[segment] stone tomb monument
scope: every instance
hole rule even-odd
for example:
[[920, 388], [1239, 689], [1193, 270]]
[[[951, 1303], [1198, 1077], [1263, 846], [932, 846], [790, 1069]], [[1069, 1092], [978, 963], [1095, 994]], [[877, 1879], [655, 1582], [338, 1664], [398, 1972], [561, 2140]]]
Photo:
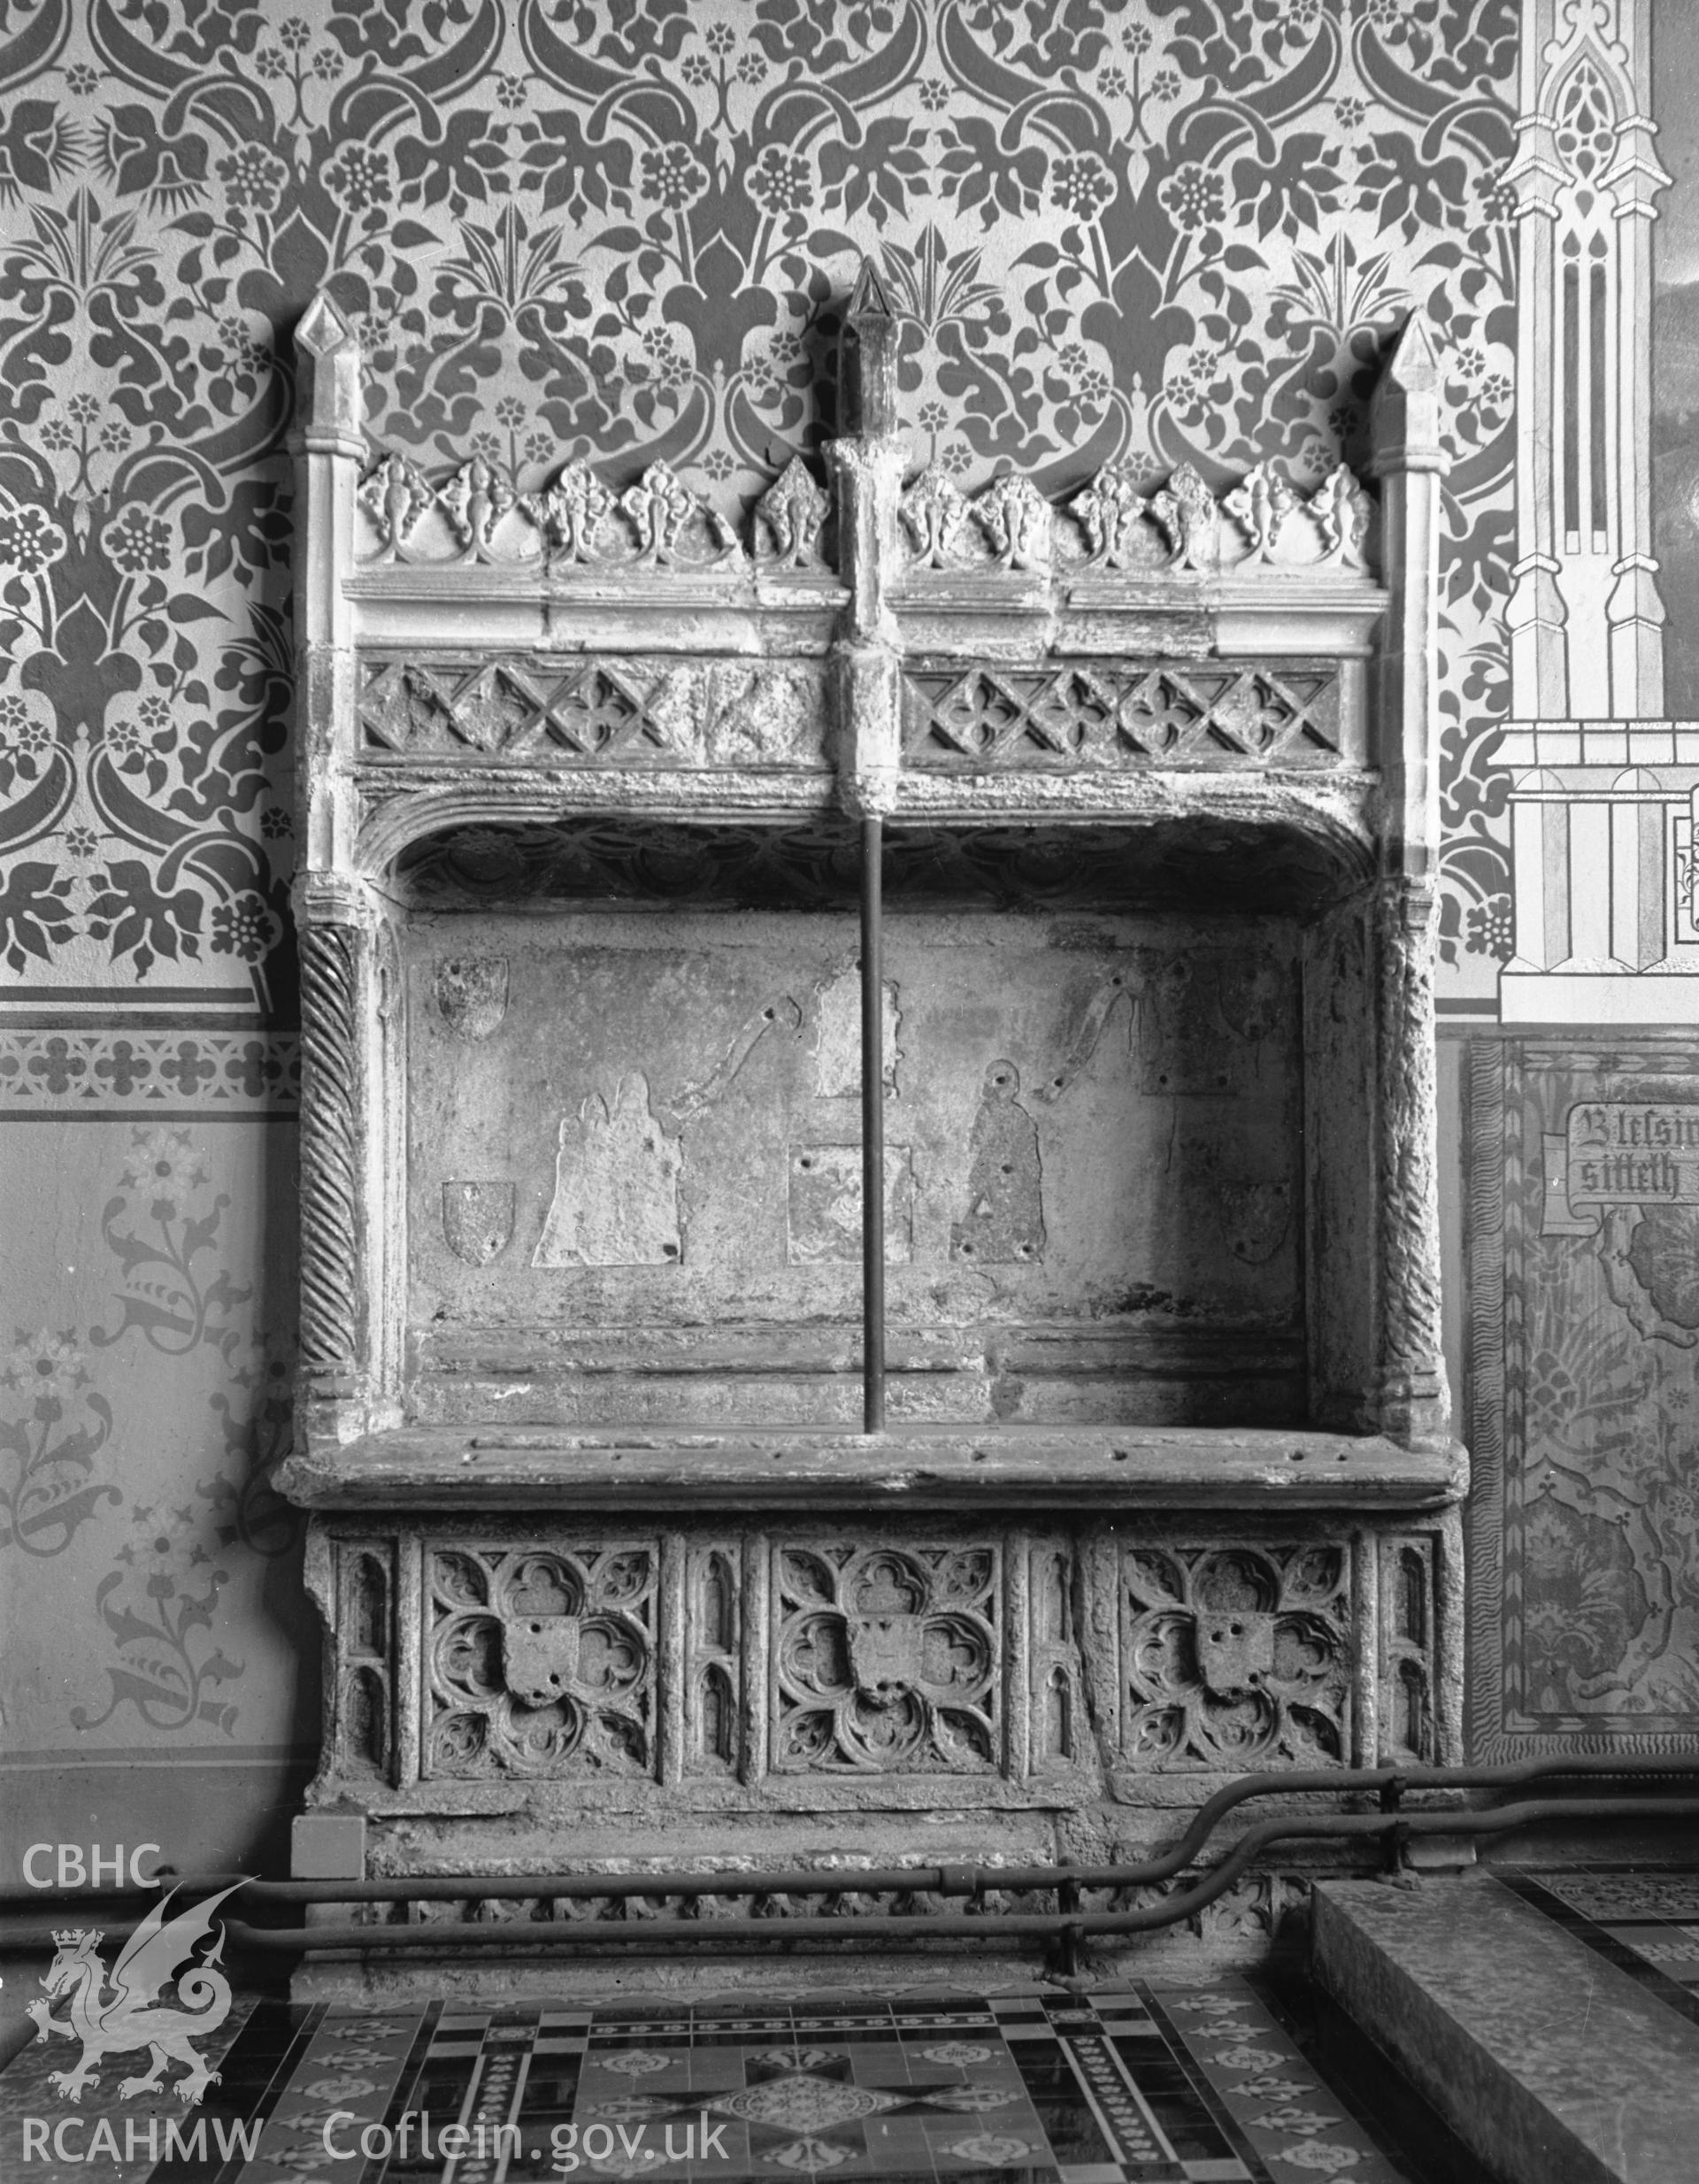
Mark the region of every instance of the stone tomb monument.
[[311, 1513], [310, 1578], [330, 1636], [319, 1811], [364, 1815], [375, 1866], [394, 1873], [726, 1858], [1045, 1857], [1143, 1844], [1230, 1773], [1457, 1755], [1463, 1453], [1450, 1437], [1440, 1334], [1430, 988], [1438, 374], [1419, 321], [1396, 344], [1373, 408], [1375, 496], [1341, 469], [1307, 496], [1266, 469], [1218, 495], [1188, 466], [1161, 485], [1118, 463], [1060, 507], [1011, 474], [973, 497], [911, 462], [894, 404], [896, 319], [871, 267], [850, 301], [843, 365], [847, 426], [819, 471], [793, 460], [742, 534], [658, 462], [621, 492], [580, 460], [529, 495], [480, 458], [441, 481], [365, 442], [357, 342], [327, 296], [301, 326], [303, 1137], [302, 1389], [285, 1489]]

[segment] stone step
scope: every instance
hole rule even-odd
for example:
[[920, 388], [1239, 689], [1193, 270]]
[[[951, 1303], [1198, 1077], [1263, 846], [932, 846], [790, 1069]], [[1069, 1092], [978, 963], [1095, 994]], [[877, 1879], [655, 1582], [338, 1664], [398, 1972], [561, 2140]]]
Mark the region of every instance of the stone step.
[[1699, 2028], [1638, 1981], [1485, 1873], [1395, 1887], [1375, 1881], [1326, 1881], [1315, 1889], [1312, 1957], [1319, 1981], [1504, 2184], [1689, 2184], [1699, 2176]]

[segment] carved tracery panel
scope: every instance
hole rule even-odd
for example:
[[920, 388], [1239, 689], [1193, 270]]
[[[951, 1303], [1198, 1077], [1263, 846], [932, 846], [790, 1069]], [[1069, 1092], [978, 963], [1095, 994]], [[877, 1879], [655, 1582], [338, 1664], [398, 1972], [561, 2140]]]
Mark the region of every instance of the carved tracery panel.
[[539, 656], [434, 653], [422, 658], [370, 653], [362, 659], [358, 708], [362, 760], [378, 765], [395, 759], [523, 762], [527, 765], [626, 768], [825, 765], [824, 672], [817, 663], [599, 657], [565, 663]]
[[904, 677], [903, 751], [908, 762], [921, 768], [1022, 768], [1150, 767], [1251, 762], [1309, 765], [1339, 760], [1340, 749], [1338, 670], [1331, 665], [1247, 668], [1185, 663], [1133, 666], [1085, 662], [1027, 670], [947, 665], [910, 671]]
[[1351, 1553], [1342, 1542], [1262, 1546], [1244, 1544], [1128, 1547], [1122, 1562], [1124, 1688], [1120, 1747], [1129, 1763], [1161, 1769], [1347, 1763], [1350, 1757], [1352, 1681]]
[[430, 1701], [424, 1759], [425, 1773], [478, 1777], [510, 1772], [588, 1777], [653, 1774], [656, 1769], [657, 1545], [634, 1540], [534, 1551], [435, 1546], [427, 1551], [427, 1649]]
[[1001, 1765], [1003, 1734], [999, 1670], [1004, 1640], [999, 1552], [993, 1544], [872, 1548], [851, 1542], [811, 1542], [778, 1547], [773, 1563], [774, 1646], [772, 1760], [775, 1770], [991, 1772]]

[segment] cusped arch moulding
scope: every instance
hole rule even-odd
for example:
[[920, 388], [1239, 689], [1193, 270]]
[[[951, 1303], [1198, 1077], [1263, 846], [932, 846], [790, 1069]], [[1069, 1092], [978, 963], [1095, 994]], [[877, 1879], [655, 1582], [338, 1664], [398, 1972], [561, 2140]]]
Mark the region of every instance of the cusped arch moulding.
[[[324, 297], [302, 326], [301, 485], [303, 1384], [284, 1489], [311, 1511], [311, 1581], [332, 1631], [331, 1729], [316, 1800], [433, 1826], [434, 1856], [480, 1854], [480, 1817], [648, 1813], [742, 1825], [934, 1809], [1012, 1815], [1185, 1800], [1188, 1780], [1246, 1767], [1449, 1756], [1458, 1724], [1457, 1506], [1467, 1480], [1441, 1364], [1431, 976], [1439, 375], [1419, 321], [1395, 346], [1371, 414], [1375, 492], [1342, 469], [1305, 490], [1270, 464], [1225, 482], [1112, 460], [1059, 504], [1012, 473], [973, 491], [911, 461], [895, 408], [895, 319], [871, 276], [850, 311], [844, 408], [859, 429], [782, 469], [739, 524], [657, 459], [625, 473], [580, 450], [530, 488], [480, 455], [439, 478], [363, 438], [357, 345]], [[857, 1434], [865, 1298], [883, 1288], [890, 1425]], [[865, 1114], [883, 1116], [884, 1164], [861, 1149]]]

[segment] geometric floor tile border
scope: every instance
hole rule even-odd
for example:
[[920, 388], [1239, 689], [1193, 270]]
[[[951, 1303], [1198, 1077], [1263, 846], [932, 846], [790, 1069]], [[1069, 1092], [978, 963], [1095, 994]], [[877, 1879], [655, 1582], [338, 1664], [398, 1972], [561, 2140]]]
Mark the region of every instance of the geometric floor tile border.
[[[650, 2184], [780, 2184], [787, 2178], [880, 2184], [1302, 2184], [1307, 2179], [1406, 2184], [1407, 2174], [1328, 2088], [1249, 1985], [1226, 1978], [1203, 1989], [1142, 1982], [1080, 1997], [1051, 1988], [982, 1997], [957, 1993], [700, 2003], [641, 2001], [590, 2009], [535, 2003], [476, 2009], [455, 2000], [383, 2011], [264, 2000], [238, 2006], [206, 2049], [221, 2073], [199, 2108], [117, 2094], [125, 2068], [113, 2066], [73, 2110], [47, 2085], [47, 2072], [65, 2064], [66, 2042], [29, 2047], [0, 2078], [0, 2174], [61, 2184], [519, 2184], [522, 2179], [647, 2179]], [[20, 2158], [33, 2119], [32, 2158]]]

